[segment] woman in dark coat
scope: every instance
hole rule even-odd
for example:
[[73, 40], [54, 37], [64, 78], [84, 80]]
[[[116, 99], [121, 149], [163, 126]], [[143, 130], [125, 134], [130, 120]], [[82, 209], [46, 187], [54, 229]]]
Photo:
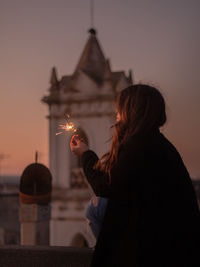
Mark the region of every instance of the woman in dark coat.
[[145, 267], [153, 266], [160, 267], [187, 267], [200, 266], [199, 246], [200, 238], [200, 215], [196, 197], [189, 174], [179, 154], [176, 149], [159, 130], [166, 120], [164, 99], [156, 88], [146, 85], [139, 84], [124, 89], [120, 94], [117, 104], [117, 120], [114, 126], [114, 132], [110, 151], [99, 160], [96, 154], [87, 147], [77, 136], [73, 136], [70, 145], [73, 153], [82, 157], [84, 173], [97, 196], [108, 198], [108, 202], [102, 226], [92, 260], [91, 267], [126, 267], [130, 266]]

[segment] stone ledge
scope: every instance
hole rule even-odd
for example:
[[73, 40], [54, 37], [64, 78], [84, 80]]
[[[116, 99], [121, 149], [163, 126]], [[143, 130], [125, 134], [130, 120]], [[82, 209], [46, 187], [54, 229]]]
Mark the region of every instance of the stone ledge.
[[91, 248], [66, 247], [56, 246], [0, 246], [0, 266], [3, 267], [89, 267], [93, 251]]

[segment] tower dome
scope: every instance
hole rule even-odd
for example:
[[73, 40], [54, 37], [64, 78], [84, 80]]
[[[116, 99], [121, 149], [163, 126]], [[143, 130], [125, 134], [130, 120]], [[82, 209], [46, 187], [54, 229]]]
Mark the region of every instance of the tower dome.
[[20, 201], [23, 203], [30, 204], [39, 203], [37, 204], [48, 203], [50, 200], [52, 188], [51, 181], [52, 183], [52, 176], [48, 168], [42, 164], [37, 163], [33, 163], [33, 164], [28, 165], [23, 172], [20, 181]]

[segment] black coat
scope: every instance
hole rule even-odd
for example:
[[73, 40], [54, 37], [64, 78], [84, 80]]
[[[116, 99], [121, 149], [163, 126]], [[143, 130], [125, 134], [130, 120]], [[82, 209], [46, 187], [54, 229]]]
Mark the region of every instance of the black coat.
[[92, 168], [98, 159], [97, 155], [91, 150], [85, 152], [82, 156], [83, 168], [88, 181], [92, 187], [97, 196], [106, 197], [109, 199], [103, 223], [94, 253], [91, 266], [95, 267], [99, 266], [104, 267], [127, 267], [131, 266], [144, 267], [155, 266], [163, 267], [182, 266], [186, 267], [200, 266], [199, 244], [200, 240], [200, 214], [192, 182], [181, 158], [174, 146], [157, 130], [156, 130], [147, 135], [138, 135], [131, 138], [124, 144], [120, 148], [117, 162], [111, 170], [111, 183], [109, 183], [108, 175]]

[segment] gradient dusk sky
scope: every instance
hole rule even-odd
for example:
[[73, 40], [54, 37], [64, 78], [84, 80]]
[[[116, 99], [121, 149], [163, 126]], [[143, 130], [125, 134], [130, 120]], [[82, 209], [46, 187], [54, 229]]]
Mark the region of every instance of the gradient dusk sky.
[[[39, 150], [39, 161], [48, 165], [48, 122], [45, 117], [48, 113], [48, 107], [39, 101], [46, 94], [49, 86], [50, 72], [52, 67], [56, 65], [59, 79], [62, 75], [72, 74], [80, 56], [88, 37], [87, 31], [90, 27], [90, 0], [0, 0], [0, 118], [1, 122], [0, 145], [0, 154], [10, 155], [1, 163], [1, 174], [21, 174], [26, 165], [33, 162], [35, 150]], [[200, 40], [200, 0], [195, 0], [95, 0], [94, 25], [97, 30], [97, 35], [106, 57], [110, 59], [112, 71], [123, 70], [127, 73], [130, 68], [133, 70], [135, 82], [145, 82], [158, 86], [166, 99], [168, 120], [163, 132], [178, 149], [190, 173], [193, 178], [200, 178]]]

